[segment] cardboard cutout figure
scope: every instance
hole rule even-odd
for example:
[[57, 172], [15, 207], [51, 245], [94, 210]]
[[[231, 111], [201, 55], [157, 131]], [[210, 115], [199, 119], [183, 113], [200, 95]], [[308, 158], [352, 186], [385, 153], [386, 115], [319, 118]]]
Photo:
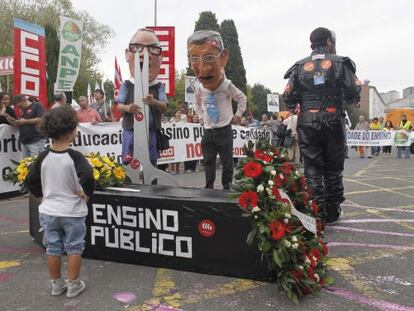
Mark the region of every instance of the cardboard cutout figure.
[[123, 119], [122, 123], [123, 131], [122, 157], [124, 164], [128, 164], [127, 169], [129, 176], [134, 183], [139, 183], [139, 175], [137, 170], [139, 163], [143, 165], [144, 184], [152, 184], [158, 182], [172, 186], [180, 184], [172, 175], [158, 169], [156, 165], [159, 155], [159, 139], [161, 127], [161, 114], [167, 109], [167, 99], [164, 85], [156, 79], [159, 73], [162, 60], [162, 50], [158, 39], [152, 30], [144, 28], [137, 31], [129, 43], [129, 47], [125, 51], [125, 56], [129, 66], [131, 78], [122, 84], [117, 101], [119, 111], [123, 113]]
[[[208, 30], [201, 30], [195, 32], [188, 38], [187, 45], [190, 63], [195, 74], [200, 83], [196, 91], [195, 98], [195, 111], [199, 117], [200, 121], [204, 126], [204, 134], [202, 140], [202, 149], [205, 166], [206, 188], [214, 188], [216, 160], [218, 153], [223, 163], [222, 184], [224, 190], [229, 190], [232, 181], [233, 169], [233, 138], [231, 124], [240, 124], [241, 117], [246, 108], [246, 97], [231, 81], [226, 78], [224, 69], [229, 59], [229, 52], [224, 48], [221, 36], [218, 32]], [[233, 115], [232, 104], [232, 100], [238, 101], [237, 113]]]

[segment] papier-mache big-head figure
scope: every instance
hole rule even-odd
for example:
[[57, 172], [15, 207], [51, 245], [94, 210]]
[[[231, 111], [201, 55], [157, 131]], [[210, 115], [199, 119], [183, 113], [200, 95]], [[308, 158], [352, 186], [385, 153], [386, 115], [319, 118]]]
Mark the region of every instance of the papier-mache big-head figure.
[[211, 91], [215, 91], [225, 79], [225, 67], [228, 61], [229, 55], [228, 50], [224, 48], [223, 41], [220, 34], [218, 32], [210, 30], [202, 30], [194, 32], [188, 39], [187, 42], [188, 55], [191, 66], [197, 78], [203, 86], [205, 88]]
[[125, 55], [127, 63], [128, 63], [131, 77], [134, 77], [135, 64], [134, 63], [134, 55], [139, 54], [141, 67], [142, 69], [144, 53], [143, 55], [144, 48], [147, 48], [149, 56], [149, 82], [150, 82], [156, 79], [160, 71], [160, 67], [162, 62], [162, 49], [159, 40], [154, 32], [151, 29], [143, 28], [138, 30], [130, 40], [128, 49], [125, 49]]

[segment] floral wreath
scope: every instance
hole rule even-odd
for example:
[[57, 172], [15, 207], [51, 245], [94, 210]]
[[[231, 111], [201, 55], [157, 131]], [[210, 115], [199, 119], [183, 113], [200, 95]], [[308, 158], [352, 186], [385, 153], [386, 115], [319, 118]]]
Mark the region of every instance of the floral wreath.
[[[280, 286], [286, 291], [288, 296], [293, 302], [298, 303], [298, 297], [303, 296], [320, 291], [323, 286], [327, 286], [335, 282], [332, 278], [326, 276], [327, 269], [326, 265], [328, 252], [327, 246], [322, 239], [322, 223], [316, 202], [312, 200], [308, 187], [304, 178], [293, 163], [288, 162], [288, 154], [285, 148], [274, 148], [265, 140], [260, 140], [255, 145], [251, 140], [246, 147], [246, 158], [240, 162], [235, 175], [235, 182], [233, 187], [237, 192], [234, 196], [238, 201], [246, 216], [252, 219], [252, 229], [247, 238], [247, 244], [252, 245], [254, 241], [262, 255], [262, 259], [267, 263], [269, 269], [275, 276]], [[301, 223], [301, 214], [315, 221], [315, 232], [310, 232], [306, 225]]]

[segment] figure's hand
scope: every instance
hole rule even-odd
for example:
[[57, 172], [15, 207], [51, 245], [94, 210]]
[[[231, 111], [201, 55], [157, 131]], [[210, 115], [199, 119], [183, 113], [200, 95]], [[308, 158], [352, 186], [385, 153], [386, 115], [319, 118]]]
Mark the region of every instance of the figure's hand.
[[147, 95], [149, 96], [143, 97], [143, 102], [148, 105], [151, 106], [156, 106], [157, 104], [157, 100], [155, 99], [154, 98], [152, 94]]
[[140, 107], [134, 104], [128, 105], [129, 109], [128, 107], [128, 112], [134, 114], [135, 114], [141, 111]]
[[239, 125], [241, 122], [241, 117], [235, 115], [232, 120], [232, 124], [234, 124]]

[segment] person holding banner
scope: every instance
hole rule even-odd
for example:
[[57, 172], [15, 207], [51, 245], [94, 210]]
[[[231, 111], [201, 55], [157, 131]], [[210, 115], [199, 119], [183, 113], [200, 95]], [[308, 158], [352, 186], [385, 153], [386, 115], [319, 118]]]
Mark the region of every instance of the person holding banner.
[[98, 112], [101, 117], [102, 122], [112, 122], [112, 114], [111, 107], [105, 103], [104, 96], [104, 91], [101, 89], [95, 89], [94, 94], [95, 102], [90, 105], [90, 107]]
[[37, 131], [37, 127], [40, 123], [44, 110], [42, 105], [35, 101], [30, 103], [24, 94], [19, 94], [14, 97], [16, 107], [22, 109], [21, 118], [14, 121], [12, 125], [19, 127], [19, 138], [22, 144], [23, 158], [34, 156], [36, 156], [45, 149], [45, 139], [43, 135]]
[[9, 106], [10, 102], [10, 95], [7, 93], [0, 92], [0, 124], [7, 124], [11, 125], [16, 119], [16, 115], [14, 110]]
[[[401, 119], [398, 126], [400, 130], [404, 130], [408, 132], [412, 130], [413, 128], [411, 121], [407, 120], [407, 116], [406, 114], [402, 114], [401, 117]], [[405, 158], [408, 159], [409, 159], [410, 155], [410, 146], [397, 146], [397, 159], [401, 159], [402, 152], [404, 152]]]
[[312, 31], [310, 38], [312, 51], [311, 55], [295, 63], [287, 72], [284, 77], [289, 80], [285, 88], [284, 97], [288, 107], [293, 111], [299, 102], [301, 111], [298, 121], [298, 132], [300, 145], [304, 159], [304, 171], [307, 182], [310, 187], [313, 198], [318, 204], [322, 216], [326, 223], [332, 223], [338, 220], [341, 214], [340, 204], [345, 200], [342, 176], [344, 165], [346, 149], [345, 130], [345, 104], [357, 103], [360, 97], [361, 83], [355, 75], [356, 69], [355, 65], [349, 57], [336, 56], [336, 37], [334, 32], [326, 28], [320, 27]]
[[[229, 59], [229, 55], [228, 50], [224, 48], [223, 41], [219, 33], [211, 30], [202, 30], [194, 32], [188, 39], [187, 43], [188, 55], [191, 66], [200, 84], [197, 89], [195, 95], [195, 111], [204, 127], [204, 134], [201, 142], [205, 168], [206, 188], [214, 188], [214, 183], [216, 175], [216, 158], [218, 153], [223, 164], [222, 179], [222, 185], [224, 190], [229, 190], [233, 174], [233, 134], [231, 124], [240, 124], [241, 117], [246, 108], [247, 97], [230, 81], [226, 78], [224, 69]], [[232, 99], [238, 102], [237, 111], [234, 116], [232, 106]]]
[[141, 28], [135, 33], [129, 42], [129, 46], [125, 51], [125, 56], [128, 63], [131, 77], [129, 80], [125, 80], [121, 86], [116, 102], [118, 109], [123, 115], [122, 125], [123, 131], [122, 157], [124, 164], [128, 164], [133, 160], [134, 128], [134, 115], [140, 111], [139, 106], [134, 104], [134, 58], [136, 52], [143, 60], [143, 53], [144, 49], [148, 49], [149, 59], [149, 95], [143, 99], [144, 103], [150, 107], [149, 122], [149, 152], [151, 163], [155, 166], [160, 155], [157, 145], [157, 134], [161, 128], [161, 114], [166, 111], [168, 103], [164, 84], [156, 79], [159, 73], [162, 60], [162, 50], [159, 40], [154, 31], [146, 28]]

